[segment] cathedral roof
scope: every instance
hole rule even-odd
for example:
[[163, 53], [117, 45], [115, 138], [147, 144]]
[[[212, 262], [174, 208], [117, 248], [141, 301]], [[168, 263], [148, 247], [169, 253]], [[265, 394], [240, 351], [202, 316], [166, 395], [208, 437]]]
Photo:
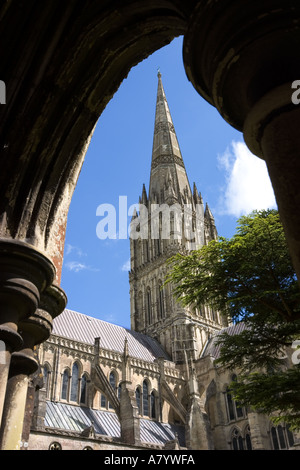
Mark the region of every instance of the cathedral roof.
[[221, 346], [217, 344], [216, 340], [220, 334], [226, 333], [229, 335], [236, 335], [241, 333], [246, 327], [244, 323], [240, 322], [223, 329], [215, 333], [208, 341], [202, 353], [201, 357], [203, 357], [210, 356], [217, 360], [220, 356], [220, 352]]
[[54, 319], [52, 334], [64, 337], [70, 339], [89, 344], [94, 344], [96, 338], [100, 338], [100, 347], [106, 349], [118, 352], [122, 354], [124, 350], [124, 344], [126, 338], [128, 342], [129, 355], [146, 361], [151, 362], [160, 357], [170, 361], [170, 358], [157, 341], [148, 336], [120, 326], [80, 313], [67, 309], [65, 309], [59, 316]]
[[[73, 432], [81, 432], [88, 427], [93, 426], [96, 434], [110, 438], [120, 439], [121, 434], [120, 423], [117, 416], [114, 412], [93, 409], [81, 406], [76, 406], [68, 404], [48, 401], [46, 407], [45, 425], [49, 428], [60, 429]], [[142, 443], [163, 445], [168, 441], [172, 440], [177, 436], [181, 446], [185, 446], [185, 435], [184, 426], [176, 425], [154, 421], [147, 419], [140, 418], [140, 435]]]

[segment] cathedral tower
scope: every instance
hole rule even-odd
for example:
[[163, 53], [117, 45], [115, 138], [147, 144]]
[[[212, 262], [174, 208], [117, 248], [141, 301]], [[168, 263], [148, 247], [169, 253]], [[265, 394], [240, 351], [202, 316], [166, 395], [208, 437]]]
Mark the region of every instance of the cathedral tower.
[[139, 211], [134, 213], [131, 224], [132, 229], [130, 242], [131, 260], [131, 270], [129, 274], [131, 309], [131, 329], [144, 333], [157, 339], [171, 356], [173, 361], [179, 363], [183, 362], [186, 358], [197, 359], [210, 334], [223, 327], [220, 315], [204, 305], [202, 310], [185, 308], [173, 299], [171, 285], [163, 286], [167, 271], [167, 260], [178, 252], [184, 253], [202, 246], [217, 237], [214, 219], [208, 205], [204, 208], [203, 200], [194, 183], [192, 192], [188, 179], [159, 71], [151, 168], [149, 190], [143, 185], [142, 194], [139, 201]]

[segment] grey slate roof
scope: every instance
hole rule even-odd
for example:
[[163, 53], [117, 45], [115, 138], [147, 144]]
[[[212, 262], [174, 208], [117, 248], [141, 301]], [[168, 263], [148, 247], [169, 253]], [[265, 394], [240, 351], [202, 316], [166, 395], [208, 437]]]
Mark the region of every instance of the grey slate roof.
[[208, 341], [201, 355], [201, 357], [211, 356], [215, 359], [218, 359], [220, 356], [220, 350], [221, 346], [216, 344], [216, 340], [220, 334], [224, 333], [228, 333], [230, 335], [235, 335], [241, 333], [245, 328], [245, 324], [241, 322], [239, 323], [238, 323], [223, 329], [214, 334]]
[[136, 358], [151, 362], [160, 357], [170, 361], [170, 358], [158, 342], [148, 336], [102, 320], [80, 313], [71, 310], [65, 309], [59, 316], [54, 319], [52, 334], [61, 336], [70, 339], [89, 344], [94, 344], [95, 338], [100, 337], [100, 347], [121, 353], [124, 351], [124, 343], [126, 337], [128, 341], [128, 345], [129, 355]]
[[[45, 426], [51, 428], [61, 429], [69, 431], [81, 432], [85, 429], [93, 424], [96, 434], [114, 438], [120, 438], [121, 434], [120, 429], [120, 424], [117, 415], [113, 412], [98, 410], [94, 410], [86, 407], [48, 401], [46, 409]], [[183, 426], [162, 423], [140, 418], [140, 428], [141, 442], [151, 444], [157, 444], [162, 445], [166, 442], [175, 438], [175, 434], [177, 434], [181, 447], [185, 446], [184, 430]]]

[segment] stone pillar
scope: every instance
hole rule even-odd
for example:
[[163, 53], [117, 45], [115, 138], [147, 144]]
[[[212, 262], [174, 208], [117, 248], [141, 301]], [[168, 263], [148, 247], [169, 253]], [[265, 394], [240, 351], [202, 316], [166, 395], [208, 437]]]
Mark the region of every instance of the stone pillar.
[[200, 396], [198, 384], [194, 368], [191, 360], [191, 366], [188, 379], [189, 397], [189, 408], [186, 421], [186, 444], [189, 449], [194, 450], [213, 450], [214, 448], [210, 424], [208, 416], [204, 409], [204, 404]]
[[243, 8], [236, 0], [215, 0], [211, 2], [199, 2], [192, 14], [188, 29], [185, 35], [183, 56], [187, 76], [201, 96], [214, 106], [228, 123], [243, 133], [246, 143], [252, 152], [266, 161], [294, 266], [300, 281], [300, 192], [299, 183], [300, 161], [299, 157], [300, 145], [299, 129], [300, 121], [300, 101], [295, 94], [295, 84], [300, 78], [300, 62], [296, 60], [300, 46], [300, 5], [298, 0], [275, 1], [243, 0]]
[[124, 352], [122, 366], [122, 380], [120, 383], [121, 387], [120, 408], [121, 441], [125, 443], [130, 444], [140, 444], [140, 422], [139, 413], [136, 401], [134, 387], [132, 386], [130, 361], [128, 347], [128, 342], [125, 338], [124, 347]]
[[2, 419], [2, 423], [0, 435], [0, 446], [1, 450], [20, 450], [21, 446], [21, 439], [22, 435], [28, 387], [29, 376], [37, 370], [38, 364], [30, 348], [24, 348], [22, 351], [13, 353], [11, 359], [10, 370], [7, 383], [6, 396]]
[[3, 408], [5, 399], [6, 389], [9, 371], [11, 356], [12, 352], [16, 350], [21, 348], [22, 344], [22, 337], [18, 334], [14, 325], [2, 324], [0, 327], [0, 337], [2, 342], [3, 340], [5, 347], [5, 351], [1, 354], [0, 373], [0, 424], [2, 418]]
[[7, 381], [12, 354], [23, 347], [23, 340], [18, 331], [20, 322], [26, 319], [36, 311], [40, 298], [40, 293], [54, 280], [55, 270], [53, 264], [42, 254], [27, 244], [13, 240], [1, 238], [0, 241], [0, 340], [5, 343], [5, 364], [0, 364], [0, 418], [2, 417], [3, 407], [6, 391]]
[[[6, 366], [9, 371], [6, 375], [7, 380], [1, 384], [2, 395], [1, 411], [2, 416], [0, 434], [1, 449], [20, 449], [28, 387], [29, 377], [38, 369], [38, 362], [34, 353], [34, 346], [47, 339], [51, 331], [52, 320], [61, 310], [57, 309], [57, 305], [62, 306], [61, 299], [62, 295], [60, 289], [51, 285], [55, 277], [55, 269], [53, 263], [30, 245], [16, 240], [0, 239], [0, 334], [3, 341], [13, 338], [15, 341], [9, 341], [7, 347], [7, 362]], [[56, 310], [52, 308], [48, 311], [37, 308], [42, 305], [41, 296], [45, 299], [56, 297]], [[3, 405], [4, 390], [5, 392], [5, 400]], [[57, 291], [61, 294], [57, 296]]]
[[140, 444], [140, 420], [137, 406], [135, 397], [135, 393], [131, 382], [122, 381], [121, 384], [120, 412], [121, 436], [121, 441], [128, 444]]
[[196, 395], [192, 395], [190, 398], [190, 404], [189, 411], [187, 416], [186, 431], [186, 444], [189, 449], [194, 450], [214, 450], [213, 442], [211, 434], [210, 425], [207, 414], [202, 411], [203, 405], [201, 402], [200, 397]]
[[252, 450], [269, 450], [269, 447], [266, 445], [268, 440], [270, 444], [270, 438], [266, 434], [265, 427], [266, 429], [265, 421], [265, 417], [254, 411], [250, 410], [249, 409], [248, 416], [249, 423], [251, 435]]
[[[52, 327], [53, 318], [62, 312], [66, 304], [66, 297], [63, 291], [56, 286], [52, 285], [41, 294], [40, 307], [28, 318], [19, 322], [19, 330], [23, 339], [23, 350], [12, 353], [11, 363], [7, 385], [7, 389], [0, 435], [1, 450], [18, 450], [22, 445], [23, 426], [25, 414], [26, 403], [28, 396], [28, 386], [31, 375], [37, 371], [39, 365], [34, 350], [35, 346], [46, 340], [50, 335]], [[31, 420], [33, 409], [34, 400], [32, 399], [27, 407], [27, 418], [25, 421]], [[28, 442], [29, 434], [26, 437]]]
[[[36, 358], [36, 346], [46, 340], [51, 335], [53, 319], [61, 313], [65, 307], [67, 302], [67, 298], [63, 290], [59, 287], [53, 284], [42, 293], [39, 307], [33, 316], [30, 317], [26, 323], [31, 326], [31, 336], [35, 338], [34, 345], [32, 349], [34, 355]], [[33, 423], [36, 428], [44, 428], [44, 421], [46, 409], [46, 401], [45, 390], [41, 390], [44, 382], [43, 373], [38, 363], [38, 369], [34, 374], [29, 377], [29, 382], [26, 400], [25, 415], [21, 440], [22, 450], [27, 449], [31, 426]], [[40, 403], [37, 396], [41, 397]]]

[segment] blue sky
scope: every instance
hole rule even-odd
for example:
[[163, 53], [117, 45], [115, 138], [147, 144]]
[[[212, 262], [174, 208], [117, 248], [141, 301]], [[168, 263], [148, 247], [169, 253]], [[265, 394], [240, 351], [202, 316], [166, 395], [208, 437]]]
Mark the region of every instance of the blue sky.
[[163, 84], [190, 183], [196, 182], [197, 187], [213, 212], [219, 234], [230, 238], [235, 232], [237, 218], [256, 209], [276, 207], [274, 197], [264, 162], [251, 154], [245, 146], [242, 134], [227, 124], [215, 109], [198, 94], [186, 77], [182, 59], [182, 38], [177, 38], [169, 45], [161, 49], [133, 68], [99, 119], [71, 203], [68, 219], [62, 279], [62, 287], [68, 295], [68, 308], [126, 327], [130, 327], [130, 314], [128, 264], [130, 255], [128, 239], [111, 239], [99, 240], [95, 230], [102, 217], [95, 215], [99, 205], [108, 204], [115, 206], [118, 232], [119, 198], [125, 195], [128, 207], [138, 202], [144, 182], [148, 190], [150, 172], [157, 86], [157, 69], [161, 71]]

